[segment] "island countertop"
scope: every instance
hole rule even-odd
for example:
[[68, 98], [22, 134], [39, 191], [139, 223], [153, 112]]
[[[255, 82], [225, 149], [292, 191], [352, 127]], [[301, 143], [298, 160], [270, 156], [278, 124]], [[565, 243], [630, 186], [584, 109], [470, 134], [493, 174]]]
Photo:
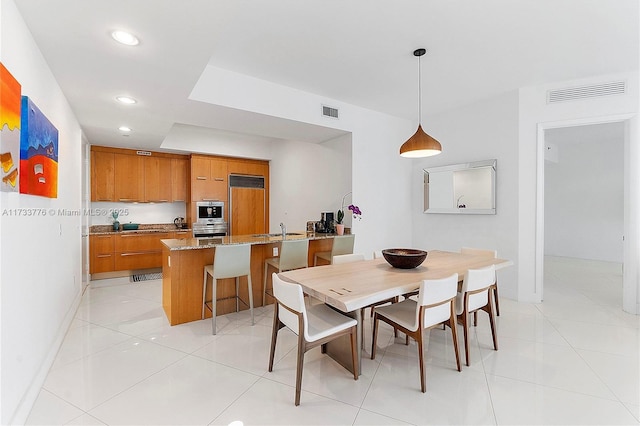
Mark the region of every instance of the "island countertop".
[[[161, 243], [171, 251], [182, 250], [193, 250], [211, 248], [222, 245], [249, 244], [254, 245], [278, 243], [282, 241], [282, 235], [278, 233], [270, 234], [256, 234], [233, 236], [202, 238], [166, 239], [162, 239]], [[286, 235], [286, 240], [295, 240], [306, 239], [313, 240], [332, 239], [337, 235], [333, 233], [317, 233], [293, 232]]]
[[[225, 245], [244, 244], [251, 244], [251, 276], [254, 307], [272, 303], [273, 299], [263, 300], [263, 287], [270, 287], [272, 277], [265, 270], [265, 259], [278, 256], [277, 249], [282, 242], [282, 234], [273, 234], [256, 234], [207, 238], [162, 239], [162, 262], [163, 272], [162, 305], [170, 324], [174, 325], [202, 319], [203, 293], [203, 273], [205, 266], [213, 263], [217, 247]], [[236, 281], [232, 278], [217, 280], [217, 314], [222, 315], [247, 308], [242, 304], [237, 305], [235, 298], [236, 292]], [[336, 234], [330, 233], [317, 233], [293, 232], [286, 236], [287, 240], [309, 239], [309, 246], [307, 264], [314, 265], [315, 253], [330, 251]], [[238, 291], [242, 300], [248, 301], [247, 277], [241, 277]], [[205, 295], [208, 301], [211, 297], [211, 285], [208, 285]], [[211, 317], [211, 311], [205, 308], [205, 317]]]

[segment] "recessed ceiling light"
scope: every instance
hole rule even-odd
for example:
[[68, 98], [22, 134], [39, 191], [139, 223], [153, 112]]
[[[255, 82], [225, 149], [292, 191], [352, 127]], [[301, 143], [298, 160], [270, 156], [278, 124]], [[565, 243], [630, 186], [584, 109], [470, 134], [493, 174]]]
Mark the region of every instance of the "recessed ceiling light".
[[116, 30], [111, 33], [112, 38], [120, 43], [130, 46], [135, 46], [139, 44], [138, 38], [132, 34], [128, 32], [120, 30]]
[[123, 132], [131, 132], [131, 128], [130, 128], [126, 126], [123, 126], [119, 127], [119, 130]]
[[127, 104], [134, 104], [138, 102], [133, 98], [125, 96], [119, 96], [115, 99], [122, 103]]

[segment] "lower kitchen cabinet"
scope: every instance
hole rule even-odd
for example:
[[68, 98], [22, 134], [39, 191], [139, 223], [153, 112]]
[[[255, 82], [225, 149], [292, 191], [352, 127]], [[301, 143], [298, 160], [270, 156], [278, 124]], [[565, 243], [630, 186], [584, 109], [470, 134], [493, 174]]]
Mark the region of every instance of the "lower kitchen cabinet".
[[115, 235], [90, 235], [90, 273], [92, 274], [97, 273], [110, 272], [114, 271], [114, 247]]
[[176, 230], [176, 231], [136, 233], [121, 233], [90, 235], [90, 274], [158, 268], [162, 267], [162, 246], [160, 239], [181, 239], [192, 237], [192, 230]]

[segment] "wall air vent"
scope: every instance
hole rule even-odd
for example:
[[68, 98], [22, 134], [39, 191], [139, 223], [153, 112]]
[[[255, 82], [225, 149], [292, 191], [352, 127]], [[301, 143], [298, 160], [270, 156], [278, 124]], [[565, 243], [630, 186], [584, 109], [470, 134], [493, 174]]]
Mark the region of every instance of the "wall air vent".
[[566, 88], [548, 91], [547, 96], [547, 103], [554, 103], [599, 97], [613, 95], [620, 95], [626, 93], [626, 81], [614, 81], [616, 82], [611, 82], [593, 85]]
[[322, 108], [322, 114], [323, 116], [332, 118], [337, 119], [339, 118], [339, 110], [336, 108], [334, 108], [323, 105]]

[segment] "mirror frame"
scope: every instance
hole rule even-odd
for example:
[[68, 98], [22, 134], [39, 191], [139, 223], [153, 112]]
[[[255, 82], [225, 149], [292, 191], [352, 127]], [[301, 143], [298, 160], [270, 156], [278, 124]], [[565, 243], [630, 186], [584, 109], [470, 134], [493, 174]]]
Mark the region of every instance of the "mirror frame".
[[[434, 167], [423, 169], [424, 175], [424, 204], [423, 213], [458, 214], [496, 214], [496, 181], [497, 159], [487, 160]], [[480, 209], [459, 208], [454, 206], [450, 208], [429, 208], [429, 174], [448, 171], [452, 172], [473, 169], [489, 168], [491, 168], [491, 188], [492, 208]]]

